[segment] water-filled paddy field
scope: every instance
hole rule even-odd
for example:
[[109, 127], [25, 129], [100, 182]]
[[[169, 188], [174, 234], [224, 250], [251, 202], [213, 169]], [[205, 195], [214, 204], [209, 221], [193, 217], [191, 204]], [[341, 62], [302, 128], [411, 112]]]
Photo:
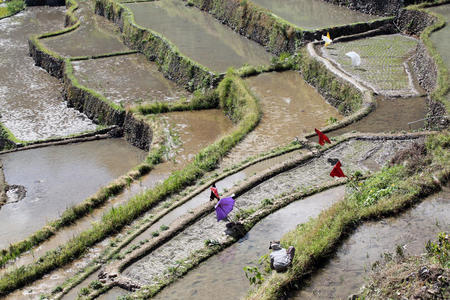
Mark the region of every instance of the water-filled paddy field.
[[331, 27], [359, 22], [366, 22], [377, 18], [377, 16], [373, 16], [348, 9], [340, 6], [329, 4], [324, 1], [306, 0], [286, 0], [250, 0], [254, 3], [267, 9], [274, 14], [304, 29], [314, 29]]
[[279, 240], [281, 236], [298, 225], [317, 215], [322, 211], [341, 199], [345, 193], [345, 187], [338, 187], [306, 198], [293, 203], [263, 219], [244, 237], [235, 244], [203, 263], [196, 269], [180, 280], [167, 288], [157, 295], [154, 299], [181, 299], [185, 297], [192, 299], [211, 299], [211, 291], [214, 290], [214, 299], [239, 299], [245, 295], [250, 285], [243, 270], [244, 265], [257, 265], [258, 259], [268, 251], [269, 240]]
[[124, 4], [133, 12], [136, 23], [141, 26], [148, 28], [163, 35], [170, 41], [185, 55], [216, 72], [224, 72], [230, 67], [240, 67], [245, 64], [254, 65], [265, 65], [270, 64], [271, 55], [255, 42], [249, 40], [223, 25], [212, 16], [194, 7], [187, 7], [184, 1], [178, 0], [168, 0], [166, 1], [157, 1], [145, 3], [128, 3]]
[[71, 32], [61, 35], [47, 38], [42, 40], [43, 44], [49, 49], [64, 57], [77, 56], [88, 56], [119, 52], [129, 50], [121, 41], [117, 30], [112, 23], [94, 13], [94, 9], [91, 1], [87, 0], [78, 0], [79, 8], [75, 11], [75, 15], [80, 19], [81, 23], [80, 27]]
[[125, 106], [130, 106], [137, 103], [160, 102], [173, 102], [178, 100], [182, 97], [188, 98], [189, 94], [183, 88], [179, 87], [173, 82], [167, 79], [159, 72], [156, 64], [147, 60], [143, 54], [131, 54], [127, 55], [95, 59], [76, 61], [72, 62], [74, 70], [74, 74], [80, 83], [90, 88], [95, 90], [116, 103]]
[[261, 107], [263, 116], [256, 129], [249, 134], [241, 143], [234, 148], [228, 156], [224, 159], [223, 166], [229, 166], [251, 156], [268, 151], [280, 145], [285, 145], [292, 141], [297, 137], [313, 131], [315, 127], [323, 127], [327, 125], [330, 118], [338, 120], [342, 118], [337, 109], [330, 105], [325, 100], [316, 90], [306, 83], [298, 72], [293, 71], [265, 73], [245, 80], [251, 90], [260, 100]]
[[83, 114], [71, 108], [68, 108], [61, 95], [62, 86], [58, 80], [52, 77], [44, 70], [34, 65], [34, 61], [28, 54], [28, 46], [27, 39], [29, 35], [61, 29], [64, 23], [64, 9], [60, 7], [31, 7], [12, 17], [0, 20], [0, 45], [2, 49], [0, 53], [0, 120], [19, 140], [30, 141], [70, 135], [89, 130], [93, 130], [97, 127]]
[[[370, 169], [375, 170], [385, 163], [395, 152], [410, 145], [411, 141], [361, 141], [353, 140], [337, 146], [320, 157], [312, 160], [291, 170], [280, 174], [267, 180], [241, 195], [236, 199], [236, 211], [231, 212], [231, 219], [239, 209], [246, 209], [257, 206], [265, 198], [272, 198], [278, 195], [291, 193], [296, 190], [313, 185], [319, 185], [330, 182], [329, 170], [323, 167], [327, 162], [327, 158], [340, 157], [347, 173], [357, 170], [365, 171]], [[170, 267], [176, 267], [176, 261], [187, 257], [189, 253], [204, 247], [204, 239], [214, 239], [220, 242], [226, 238], [222, 233], [225, 229], [225, 224], [217, 222], [214, 214], [210, 214], [185, 229], [179, 234], [151, 253], [124, 270], [124, 275], [142, 284], [149, 284], [159, 275]]]
[[[322, 51], [326, 57], [333, 61], [347, 73], [369, 87], [378, 93], [391, 96], [409, 96], [417, 94], [410, 72], [405, 64], [408, 59], [412, 56], [417, 45], [418, 40], [405, 35], [394, 34], [396, 35], [382, 35], [353, 41], [336, 43], [326, 47], [322, 47]], [[361, 59], [361, 64], [358, 66], [353, 66], [350, 58], [345, 55], [351, 51], [358, 53]]]
[[141, 162], [145, 157], [145, 153], [137, 148], [130, 145], [123, 139], [109, 139], [68, 145], [47, 147], [24, 151], [20, 151], [1, 155], [6, 182], [11, 185], [20, 185], [26, 187], [26, 197], [18, 202], [5, 205], [0, 208], [0, 233], [2, 237], [0, 241], [0, 247], [5, 249], [10, 243], [20, 241], [42, 227], [48, 222], [56, 218], [66, 209], [80, 202], [97, 191], [101, 187], [123, 174]]
[[[402, 140], [364, 137], [351, 138], [321, 153], [312, 142], [292, 143], [295, 139], [343, 118], [316, 90], [305, 82], [298, 71], [264, 73], [243, 79], [243, 83], [257, 99], [263, 115], [257, 126], [218, 163], [218, 167], [186, 188], [170, 194], [101, 242], [92, 242], [84, 254], [8, 295], [8, 299], [37, 299], [63, 287], [89, 264], [98, 268], [65, 295], [62, 299], [76, 299], [101, 272], [127, 261], [124, 269], [117, 270], [119, 278], [128, 278], [141, 285], [153, 284], [157, 279], [166, 276], [193, 252], [203, 249], [207, 239], [226, 243], [225, 222], [217, 222], [213, 212], [200, 215], [155, 248], [136, 260], [131, 260], [128, 254], [152, 244], [168, 225], [168, 232], [209, 202], [209, 183], [214, 179], [221, 195], [237, 189], [236, 206], [230, 216], [234, 218], [245, 210], [261, 209], [264, 199], [274, 199], [336, 182], [328, 175], [332, 167], [329, 160], [340, 159], [346, 175], [359, 171], [367, 175], [380, 169], [397, 153], [415, 142], [407, 138]], [[25, 187], [25, 198], [0, 208], [0, 248], [7, 248], [9, 244], [23, 239], [60, 215], [65, 209], [82, 201], [144, 160], [148, 154], [128, 144], [122, 138], [13, 152], [0, 155], [7, 184]], [[34, 65], [26, 50], [27, 35], [63, 29], [64, 8], [31, 8], [0, 22], [0, 27], [7, 35], [0, 35], [0, 45], [7, 45], [6, 63], [0, 62], [7, 72], [26, 61], [30, 71], [24, 88], [19, 85], [22, 69], [18, 69], [14, 82], [0, 73], [0, 91], [4, 90], [5, 114], [0, 105], [1, 121], [20, 138], [31, 140], [71, 134], [94, 129], [95, 125], [81, 113], [67, 108], [61, 97], [62, 83]], [[125, 204], [134, 197], [142, 197], [176, 171], [182, 170], [204, 148], [234, 131], [238, 127], [219, 109], [144, 115], [143, 120], [158, 128], [166, 140], [163, 161], [103, 205], [66, 227], [0, 271], [0, 277], [14, 268], [35, 262], [48, 251], [63, 245], [102, 219], [102, 215], [113, 207]], [[218, 254], [209, 258], [177, 282], [165, 288], [156, 299], [211, 299], [211, 291], [221, 299], [237, 299], [246, 295], [249, 285], [242, 268], [256, 263], [260, 256], [267, 253], [268, 240], [276, 239], [343, 198], [346, 188], [338, 187], [297, 201], [267, 216], [241, 239]], [[217, 72], [224, 72], [230, 67], [270, 64], [271, 56], [263, 47], [233, 31], [209, 14], [180, 0], [163, 0], [122, 4], [130, 9], [137, 24], [166, 37], [184, 56]], [[415, 242], [406, 248], [416, 251], [441, 228], [434, 224], [449, 225], [446, 216], [448, 189], [396, 218], [362, 225], [319, 272], [311, 278], [311, 286], [300, 291], [300, 296], [345, 297], [360, 287], [364, 266], [393, 243]], [[101, 94], [130, 113], [132, 106], [143, 103], [189, 101], [191, 94], [162, 75], [158, 66], [139, 53], [72, 61], [74, 75], [81, 84]], [[409, 73], [405, 63], [413, 53], [418, 40], [402, 35], [389, 35], [333, 44], [321, 50], [335, 65], [379, 94], [402, 97], [416, 95], [415, 76]], [[75, 13], [82, 25], [72, 32], [41, 40], [46, 47], [65, 57], [89, 56], [130, 50], [121, 42], [119, 28], [94, 13], [92, 0], [81, 0]], [[252, 0], [280, 17], [304, 29], [321, 28], [371, 20], [377, 18], [317, 0], [291, 1]], [[425, 97], [391, 98], [379, 96], [375, 110], [360, 121], [331, 133], [330, 137], [356, 130], [370, 133], [418, 129], [422, 123], [407, 124], [424, 117], [427, 111]], [[221, 177], [223, 173], [275, 148], [299, 145], [294, 151], [255, 164]], [[32, 127], [22, 116], [11, 118], [9, 112], [29, 110], [35, 119], [44, 111], [44, 119]], [[38, 93], [44, 104], [31, 111], [36, 102], [28, 103], [18, 97], [18, 91], [28, 94]], [[345, 53], [354, 50], [361, 53], [362, 66], [354, 69]], [[116, 286], [98, 299], [114, 299], [129, 292]], [[281, 171], [270, 173], [273, 168], [307, 155], [308, 159]], [[115, 259], [105, 259], [106, 253], [120, 244]], [[263, 174], [267, 177], [246, 188], [246, 184]], [[349, 273], [354, 274], [355, 280], [341, 280]], [[421, 233], [419, 239], [412, 235], [412, 231]], [[379, 236], [390, 236], [389, 242]], [[357, 258], [348, 262], [350, 254]]]
[[364, 283], [364, 279], [372, 264], [382, 259], [384, 253], [394, 253], [397, 245], [404, 249], [405, 254], [418, 255], [425, 252], [424, 248], [427, 241], [433, 238], [440, 232], [448, 230], [450, 226], [450, 219], [448, 215], [448, 209], [450, 198], [450, 190], [447, 186], [443, 191], [424, 199], [422, 203], [396, 217], [368, 223], [361, 226], [342, 244], [336, 254], [306, 282], [302, 284], [305, 288], [294, 293], [290, 299], [343, 299], [357, 292]]

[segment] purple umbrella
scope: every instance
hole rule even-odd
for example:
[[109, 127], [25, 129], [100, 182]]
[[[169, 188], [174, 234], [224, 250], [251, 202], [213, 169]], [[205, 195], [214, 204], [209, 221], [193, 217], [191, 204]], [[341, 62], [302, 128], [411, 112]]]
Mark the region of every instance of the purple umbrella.
[[235, 200], [231, 197], [226, 197], [228, 198], [223, 198], [217, 203], [215, 207], [217, 219], [219, 221], [225, 219], [227, 216], [232, 210], [234, 206]]

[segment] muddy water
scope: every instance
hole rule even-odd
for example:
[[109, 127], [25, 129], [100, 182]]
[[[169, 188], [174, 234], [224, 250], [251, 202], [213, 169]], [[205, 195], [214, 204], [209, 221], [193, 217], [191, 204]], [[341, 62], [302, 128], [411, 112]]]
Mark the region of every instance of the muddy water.
[[436, 32], [432, 33], [431, 38], [432, 42], [439, 52], [443, 60], [444, 64], [446, 64], [448, 70], [450, 70], [450, 50], [449, 52], [450, 44], [450, 38], [449, 40], [450, 32], [450, 27], [449, 23], [450, 19], [450, 5], [442, 5], [440, 6], [434, 7], [427, 9], [433, 12], [443, 15], [447, 23], [445, 27]]
[[346, 8], [331, 4], [324, 1], [310, 0], [249, 0], [252, 2], [270, 10], [274, 14], [304, 29], [315, 29], [348, 24], [358, 22], [365, 22], [378, 17], [350, 10]]
[[[341, 144], [326, 152], [323, 156], [313, 159], [302, 165], [291, 170], [278, 175], [260, 184], [237, 198], [235, 208], [231, 214], [232, 219], [240, 209], [246, 209], [257, 206], [266, 198], [272, 198], [278, 195], [291, 193], [296, 190], [319, 185], [332, 181], [329, 174], [332, 167], [327, 163], [327, 159], [338, 157], [343, 163], [345, 172], [349, 174], [356, 170], [364, 171], [376, 169], [390, 159], [395, 152], [410, 145], [411, 141], [365, 141], [354, 140]], [[153, 252], [124, 270], [124, 274], [144, 285], [149, 284], [169, 268], [176, 265], [176, 261], [185, 258], [191, 253], [202, 248], [206, 239], [212, 239], [222, 242], [227, 238], [223, 234], [225, 227], [224, 222], [217, 222], [214, 212], [199, 220]]]
[[259, 99], [263, 114], [261, 120], [256, 129], [249, 134], [243, 141], [236, 146], [224, 161], [222, 165], [225, 166], [236, 163], [246, 158], [272, 149], [279, 146], [285, 145], [294, 140], [295, 136], [300, 136], [317, 128], [326, 126], [327, 120], [331, 117], [338, 119], [342, 118], [336, 109], [327, 103], [319, 93], [302, 79], [301, 75], [294, 71], [289, 71], [280, 73], [266, 73], [246, 79], [246, 83]]
[[0, 20], [0, 74], [0, 121], [20, 140], [29, 141], [73, 134], [88, 130], [94, 130], [96, 126], [84, 115], [73, 109], [67, 107], [61, 96], [60, 91], [62, 87], [59, 81], [51, 76], [44, 70], [34, 65], [33, 59], [29, 56], [27, 39], [29, 35], [60, 29], [64, 23], [64, 8], [46, 7], [32, 7], [12, 17]]
[[[389, 99], [380, 97], [377, 101], [375, 110], [361, 120], [343, 128], [331, 132], [326, 135], [333, 136], [337, 136], [347, 132], [355, 131], [364, 132], [371, 132], [375, 133], [380, 132], [385, 132], [405, 130], [413, 130], [423, 127], [423, 122], [417, 122], [409, 125], [408, 123], [423, 119], [427, 112], [425, 97], [401, 98]], [[317, 136], [312, 139], [317, 140]]]
[[48, 147], [6, 154], [1, 156], [4, 166], [5, 179], [10, 184], [15, 184], [25, 186], [27, 193], [25, 198], [19, 202], [5, 205], [0, 209], [0, 248], [5, 248], [9, 244], [23, 239], [44, 225], [48, 221], [55, 219], [67, 208], [80, 202], [95, 192], [102, 186], [126, 172], [145, 158], [145, 152], [133, 147], [121, 139], [112, 139], [68, 145]]
[[86, 60], [73, 62], [74, 69], [74, 73], [80, 83], [90, 88], [95, 90], [116, 103], [126, 106], [144, 102], [170, 102], [179, 100], [182, 97], [189, 97], [189, 93], [164, 77], [154, 62], [150, 62], [141, 54], [133, 54], [106, 58]]
[[[147, 175], [137, 182], [133, 184], [121, 194], [110, 201], [100, 208], [95, 210], [87, 216], [78, 221], [73, 225], [65, 228], [53, 236], [30, 254], [23, 255], [10, 268], [19, 266], [33, 262], [47, 251], [63, 244], [71, 238], [90, 228], [92, 222], [99, 221], [104, 213], [110, 208], [124, 203], [129, 199], [137, 194], [153, 187], [160, 183], [170, 175], [172, 171], [179, 170], [187, 164], [200, 149], [213, 142], [220, 136], [225, 134], [232, 126], [231, 121], [225, 117], [221, 110], [209, 110], [207, 111], [184, 112], [164, 114], [163, 116], [178, 134], [182, 145], [177, 149], [178, 153], [177, 160], [169, 161], [159, 165]], [[50, 281], [47, 285], [54, 287], [58, 284], [56, 281]], [[57, 271], [53, 274], [59, 278], [64, 277]], [[98, 252], [105, 248], [97, 244]], [[205, 130], [211, 124], [215, 125], [205, 132]], [[156, 210], [161, 209], [163, 205], [161, 205], [155, 208]], [[173, 219], [173, 213], [167, 217]], [[66, 267], [72, 271], [74, 267]], [[165, 219], [160, 222], [166, 222]]]
[[205, 66], [216, 72], [225, 72], [230, 66], [239, 67], [245, 64], [256, 65], [269, 64], [271, 55], [256, 43], [241, 36], [219, 22], [210, 15], [194, 7], [188, 7], [184, 5], [187, 3], [180, 0], [166, 0], [146, 3], [130, 3], [124, 4], [132, 10], [137, 24], [151, 29], [163, 35], [176, 45], [182, 53]]
[[310, 280], [309, 286], [293, 295], [292, 299], [346, 299], [351, 293], [357, 293], [360, 287], [364, 284], [365, 270], [370, 270], [371, 264], [378, 260], [386, 252], [395, 252], [396, 245], [403, 246], [407, 254], [417, 255], [424, 252], [425, 243], [431, 239], [435, 239], [438, 232], [450, 229], [450, 218], [448, 214], [450, 203], [450, 187], [445, 190], [426, 199], [420, 204], [395, 218], [390, 218], [377, 222], [368, 223], [361, 226], [345, 241], [331, 261], [315, 273]]
[[45, 46], [59, 54], [66, 57], [75, 56], [86, 56], [125, 51], [130, 50], [120, 41], [120, 34], [113, 24], [108, 22], [106, 19], [96, 15], [93, 8], [92, 1], [88, 0], [78, 0], [79, 8], [75, 11], [75, 15], [80, 19], [81, 23], [80, 27], [69, 33], [54, 37], [47, 38], [42, 40]]
[[242, 239], [217, 255], [212, 257], [181, 279], [158, 294], [154, 299], [211, 299], [211, 291], [214, 290], [214, 299], [239, 299], [246, 295], [247, 290], [250, 286], [242, 268], [248, 265], [257, 265], [258, 258], [267, 253], [269, 240], [279, 240], [287, 232], [294, 229], [296, 225], [307, 222], [309, 218], [316, 217], [319, 213], [344, 197], [345, 193], [345, 187], [338, 187], [295, 202], [263, 219]]

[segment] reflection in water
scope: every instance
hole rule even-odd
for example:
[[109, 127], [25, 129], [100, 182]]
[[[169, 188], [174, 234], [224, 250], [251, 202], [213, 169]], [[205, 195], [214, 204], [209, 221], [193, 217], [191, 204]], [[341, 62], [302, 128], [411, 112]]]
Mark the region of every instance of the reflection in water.
[[310, 0], [252, 0], [250, 1], [268, 9], [276, 15], [302, 28], [309, 29], [314, 29], [347, 24], [358, 22], [365, 22], [378, 17], [372, 16], [351, 10], [340, 6], [329, 4], [324, 1]]
[[261, 120], [256, 129], [247, 135], [245, 139], [234, 148], [222, 165], [227, 166], [241, 161], [247, 157], [259, 154], [270, 150], [276, 147], [284, 145], [294, 140], [295, 136], [301, 136], [308, 132], [312, 132], [316, 126], [318, 128], [325, 126], [330, 117], [341, 119], [341, 117], [336, 109], [330, 105], [323, 99], [318, 92], [304, 81], [299, 73], [294, 71], [288, 71], [280, 73], [275, 72], [271, 73], [266, 73], [246, 79], [247, 84], [259, 99], [263, 114]]
[[74, 73], [80, 83], [88, 87], [97, 91], [116, 103], [121, 103], [125, 105], [130, 105], [142, 102], [150, 102], [175, 101], [180, 99], [180, 97], [188, 97], [189, 93], [164, 77], [158, 70], [158, 66], [153, 62], [148, 61], [143, 54], [129, 55], [79, 61], [73, 62], [74, 69]]
[[86, 116], [71, 108], [67, 108], [66, 104], [62, 99], [60, 91], [62, 87], [59, 81], [51, 76], [44, 70], [36, 66], [29, 54], [27, 39], [29, 35], [60, 29], [64, 23], [64, 12], [62, 7], [32, 7], [14, 16], [0, 20], [0, 116], [0, 120], [18, 139], [28, 141], [69, 135], [97, 128]]
[[106, 19], [95, 14], [90, 0], [78, 0], [79, 8], [75, 11], [75, 15], [80, 19], [81, 23], [80, 27], [71, 32], [61, 35], [44, 39], [42, 41], [45, 46], [61, 55], [66, 57], [73, 56], [87, 56], [124, 51], [130, 50], [119, 40], [119, 33], [114, 33], [115, 28], [113, 24], [108, 22]]
[[446, 188], [445, 190], [424, 200], [421, 204], [395, 218], [390, 218], [381, 221], [368, 223], [361, 226], [345, 241], [331, 261], [315, 273], [310, 280], [309, 286], [302, 290], [295, 293], [292, 299], [344, 299], [351, 294], [357, 292], [364, 282], [365, 269], [369, 270], [372, 263], [379, 259], [386, 252], [394, 252], [396, 245], [403, 246], [407, 254], [417, 255], [423, 252], [425, 244], [428, 240], [436, 238], [437, 233], [450, 229], [450, 219], [448, 213], [450, 201], [450, 189]]
[[211, 299], [211, 291], [214, 290], [214, 299], [239, 299], [245, 295], [249, 287], [249, 283], [244, 274], [243, 267], [247, 265], [255, 264], [260, 256], [268, 253], [269, 240], [276, 240], [299, 224], [306, 222], [310, 217], [314, 217], [337, 201], [343, 198], [345, 191], [345, 187], [338, 187], [295, 202], [266, 217], [252, 228], [250, 232], [242, 239], [217, 255], [210, 258], [194, 270], [190, 272], [183, 278], [168, 287], [154, 298], [159, 299]]
[[256, 43], [241, 36], [219, 22], [210, 15], [194, 7], [186, 7], [185, 2], [180, 0], [166, 0], [146, 3], [130, 3], [124, 4], [132, 10], [137, 24], [151, 29], [165, 36], [179, 48], [182, 53], [216, 72], [225, 72], [230, 66], [239, 67], [247, 63], [253, 65], [269, 64], [271, 55]]
[[58, 146], [54, 146], [10, 153], [1, 156], [4, 166], [5, 179], [10, 184], [24, 185], [27, 190], [26, 198], [19, 202], [6, 205], [0, 209], [0, 248], [6, 247], [9, 243], [21, 240], [43, 226], [48, 221], [55, 219], [66, 209], [80, 202], [109, 182], [126, 172], [145, 158], [146, 153], [130, 145], [122, 139], [113, 139]]

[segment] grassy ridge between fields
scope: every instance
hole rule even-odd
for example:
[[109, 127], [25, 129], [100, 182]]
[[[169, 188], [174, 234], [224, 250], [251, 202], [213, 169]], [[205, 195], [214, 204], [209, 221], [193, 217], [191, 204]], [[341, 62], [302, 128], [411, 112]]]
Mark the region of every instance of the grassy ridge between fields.
[[[354, 192], [350, 194], [342, 201], [337, 203], [314, 219], [298, 227], [284, 236], [282, 240], [283, 245], [295, 245], [298, 254], [294, 259], [292, 268], [287, 273], [271, 273], [258, 289], [251, 291], [247, 299], [278, 299], [284, 295], [291, 289], [303, 278], [315, 269], [319, 262], [327, 259], [337, 248], [344, 237], [351, 233], [356, 226], [364, 221], [394, 214], [412, 205], [441, 187], [436, 181], [447, 182], [450, 176], [450, 136], [448, 131], [428, 137], [426, 143], [426, 157], [416, 157], [406, 164], [387, 167], [362, 183], [358, 184], [351, 182]], [[418, 165], [415, 169], [413, 164]]]
[[429, 3], [424, 3], [417, 5], [411, 6], [406, 9], [411, 10], [417, 10], [422, 11], [433, 16], [437, 19], [433, 24], [429, 26], [421, 33], [420, 37], [437, 66], [437, 85], [435, 89], [430, 96], [432, 100], [441, 102], [445, 105], [447, 113], [450, 112], [450, 102], [446, 96], [447, 96], [450, 91], [450, 82], [449, 77], [448, 70], [441, 56], [431, 40], [430, 37], [432, 33], [441, 29], [446, 26], [450, 26], [449, 24], [446, 24], [446, 19], [442, 15], [432, 12], [425, 10], [425, 8], [431, 5], [436, 4], [441, 4], [450, 3], [450, 1], [446, 0], [441, 0], [431, 4]]
[[164, 75], [187, 89], [191, 91], [202, 88], [210, 88], [216, 85], [221, 76], [213, 72], [204, 66], [194, 61], [182, 53], [175, 45], [162, 35], [148, 28], [145, 28], [136, 24], [133, 13], [129, 8], [114, 0], [95, 0], [95, 12], [100, 15], [104, 16], [109, 20], [119, 25], [122, 32], [125, 44], [133, 49], [137, 49], [147, 57], [150, 61], [155, 61]]
[[119, 231], [164, 198], [181, 190], [185, 187], [192, 184], [200, 177], [217, 166], [221, 158], [249, 132], [258, 124], [261, 113], [256, 98], [252, 95], [242, 79], [230, 71], [218, 88], [220, 106], [232, 120], [238, 123], [235, 130], [229, 135], [224, 137], [200, 151], [191, 163], [183, 169], [174, 173], [161, 184], [152, 189], [134, 197], [125, 204], [116, 208], [110, 209], [102, 218], [101, 222], [94, 224], [91, 229], [85, 231], [73, 238], [62, 247], [48, 252], [35, 263], [21, 267], [5, 274], [0, 280], [0, 296], [6, 295], [10, 292], [32, 282], [47, 273], [70, 262], [79, 257], [90, 247], [106, 237]]
[[22, 0], [14, 0], [6, 3], [6, 7], [0, 7], [0, 20], [11, 16], [19, 12], [25, 8], [25, 2]]

